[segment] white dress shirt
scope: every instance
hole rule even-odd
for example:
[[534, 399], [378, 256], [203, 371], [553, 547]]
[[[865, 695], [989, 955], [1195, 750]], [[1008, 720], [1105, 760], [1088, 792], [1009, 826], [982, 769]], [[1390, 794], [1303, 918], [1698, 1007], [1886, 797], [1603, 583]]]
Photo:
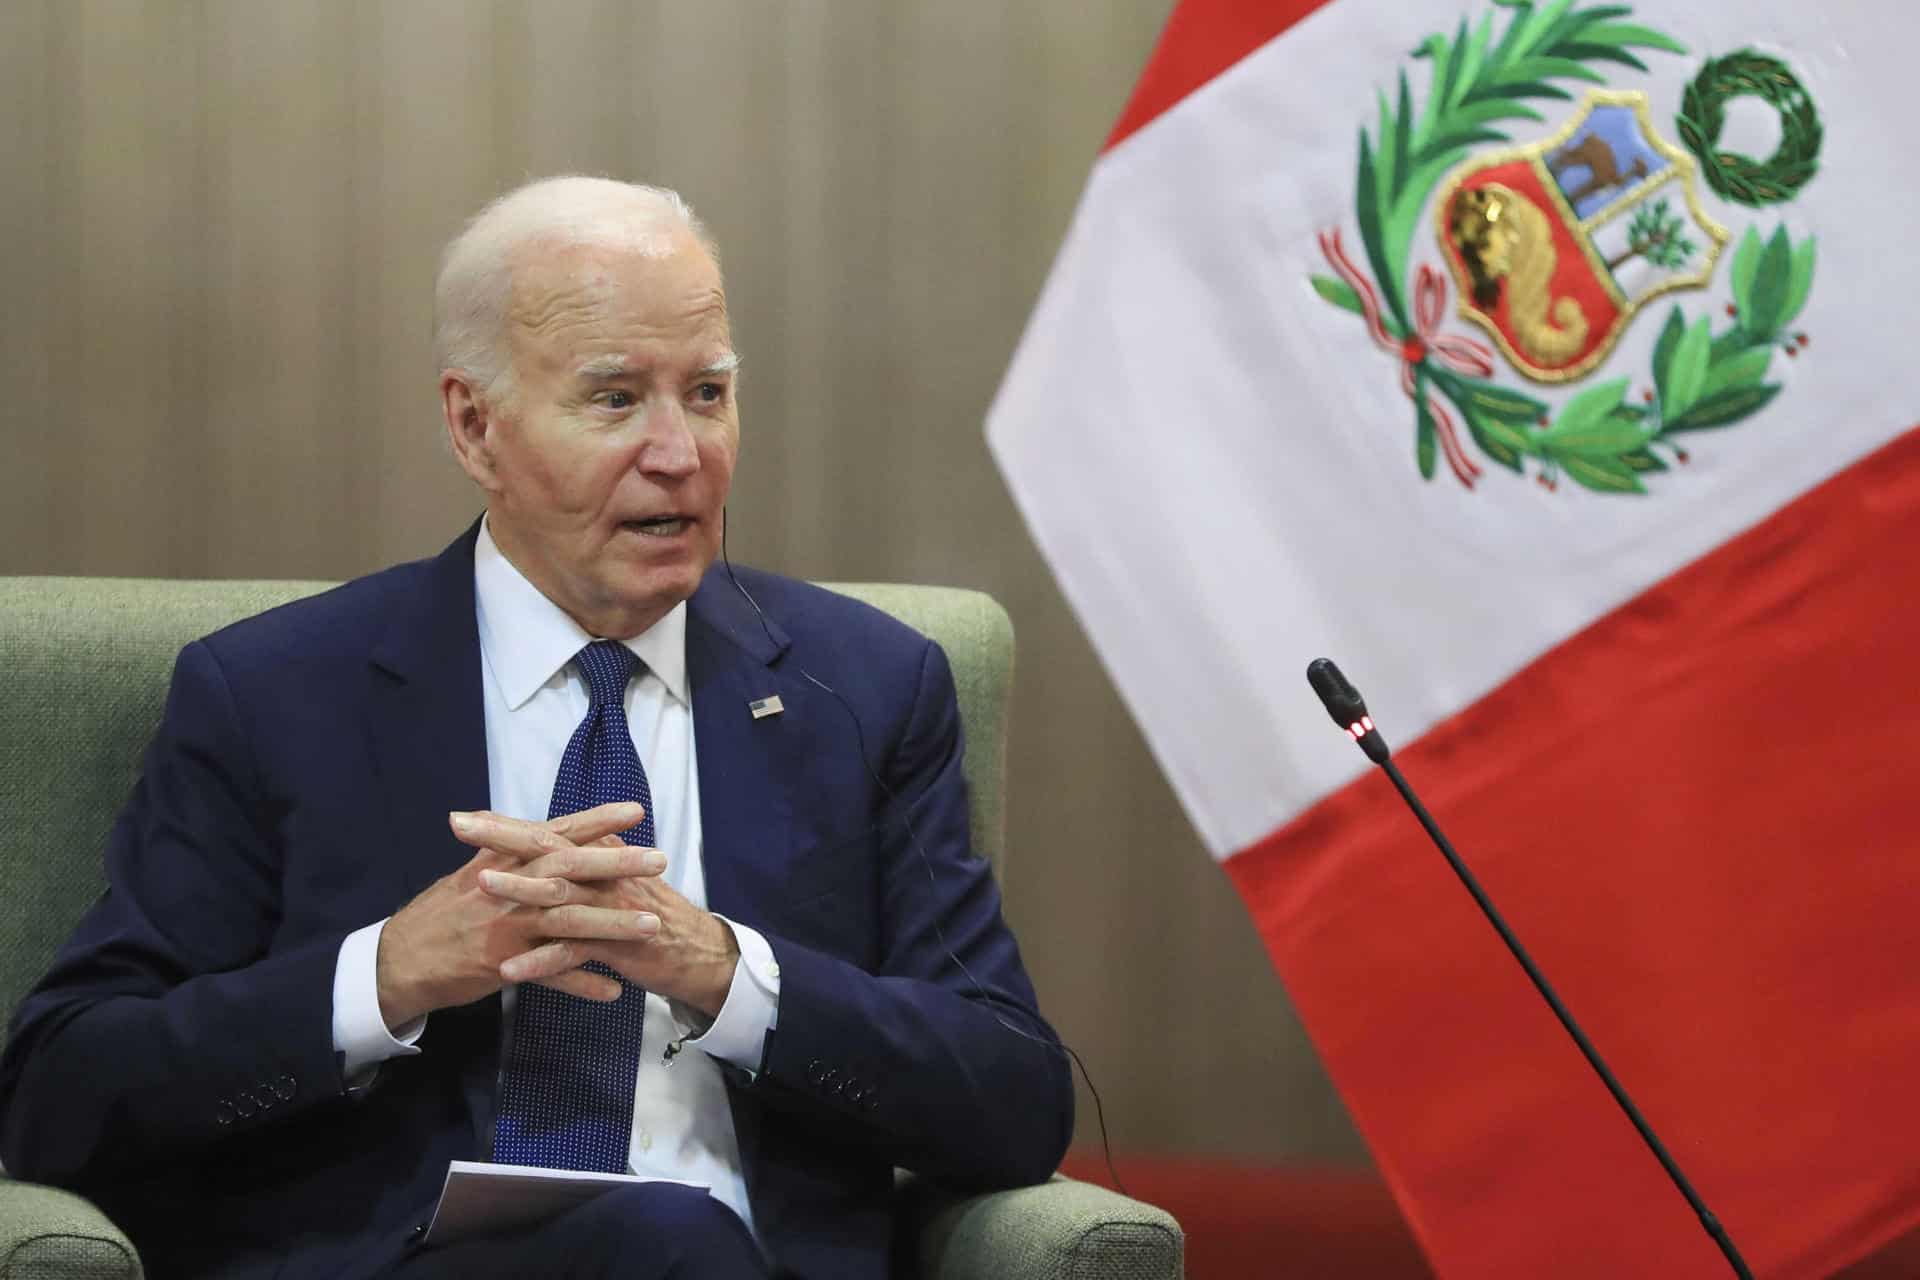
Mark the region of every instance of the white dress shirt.
[[[742, 953], [724, 1007], [704, 1030], [696, 1013], [652, 993], [647, 994], [629, 1160], [633, 1172], [700, 1183], [753, 1227], [739, 1151], [719, 1060], [756, 1072], [762, 1059], [766, 1033], [777, 1023], [779, 972], [764, 936], [728, 920]], [[590, 707], [586, 683], [571, 658], [593, 638], [527, 580], [499, 551], [484, 520], [475, 547], [475, 577], [491, 808], [508, 816], [543, 822], [564, 749]], [[685, 647], [686, 607], [683, 602], [647, 632], [624, 642], [641, 662], [625, 693], [625, 711], [637, 753], [647, 771], [657, 842], [669, 861], [662, 878], [696, 906], [705, 907], [697, 766]], [[382, 921], [351, 934], [341, 948], [334, 985], [333, 1038], [350, 1080], [386, 1058], [415, 1053], [425, 1019], [390, 1033], [379, 1011], [375, 963]], [[668, 1059], [668, 1044], [683, 1038], [688, 1051]]]

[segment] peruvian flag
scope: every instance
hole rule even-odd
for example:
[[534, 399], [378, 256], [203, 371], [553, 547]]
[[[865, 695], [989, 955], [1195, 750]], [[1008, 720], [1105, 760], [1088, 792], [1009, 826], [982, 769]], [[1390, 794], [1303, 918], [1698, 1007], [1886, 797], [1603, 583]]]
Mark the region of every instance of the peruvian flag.
[[1389, 786], [1327, 719], [1302, 675], [1312, 657], [1333, 656], [1360, 687], [1405, 772], [1760, 1276], [1824, 1277], [1920, 1223], [1920, 393], [1910, 341], [1920, 293], [1914, 100], [1920, 7], [1903, 0], [1446, 0], [1184, 0], [1102, 156], [988, 421], [989, 440], [1027, 521], [1205, 842], [1239, 888], [1329, 1070], [1438, 1272], [1474, 1280], [1722, 1277], [1721, 1255]]

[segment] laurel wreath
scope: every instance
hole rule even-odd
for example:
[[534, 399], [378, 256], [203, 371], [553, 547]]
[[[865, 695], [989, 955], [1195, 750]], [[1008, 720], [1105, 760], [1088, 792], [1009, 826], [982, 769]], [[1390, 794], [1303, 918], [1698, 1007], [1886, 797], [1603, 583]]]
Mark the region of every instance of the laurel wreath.
[[[1824, 130], [1805, 88], [1781, 60], [1749, 49], [1709, 60], [1683, 93], [1681, 112], [1676, 123], [1682, 142], [1698, 159], [1704, 180], [1725, 199], [1754, 207], [1788, 200], [1815, 175]], [[1781, 141], [1766, 162], [1716, 148], [1724, 124], [1726, 103], [1739, 96], [1755, 96], [1771, 105], [1780, 117]]]
[[[1533, 459], [1543, 485], [1553, 488], [1563, 474], [1592, 492], [1645, 493], [1642, 477], [1689, 457], [1674, 436], [1725, 426], [1764, 409], [1781, 387], [1765, 380], [1775, 350], [1794, 355], [1808, 344], [1804, 333], [1786, 334], [1807, 299], [1814, 267], [1814, 240], [1793, 243], [1782, 227], [1765, 243], [1751, 227], [1734, 255], [1732, 323], [1714, 332], [1708, 315], [1689, 322], [1678, 304], [1669, 314], [1654, 353], [1651, 385], [1632, 398], [1627, 377], [1586, 388], [1551, 413], [1549, 404], [1526, 392], [1462, 374], [1425, 355], [1413, 366], [1417, 465], [1424, 478], [1436, 471], [1435, 422], [1425, 396], [1430, 385], [1459, 410], [1474, 441], [1487, 457], [1520, 474]], [[1647, 70], [1632, 48], [1649, 48], [1684, 55], [1685, 46], [1650, 28], [1617, 21], [1632, 11], [1625, 5], [1578, 6], [1575, 0], [1492, 0], [1511, 14], [1497, 45], [1492, 40], [1493, 12], [1472, 27], [1463, 19], [1453, 36], [1431, 35], [1412, 54], [1434, 64], [1426, 107], [1417, 114], [1404, 69], [1393, 106], [1378, 93], [1376, 131], [1360, 130], [1356, 212], [1366, 256], [1386, 311], [1381, 323], [1396, 340], [1411, 336], [1405, 285], [1412, 238], [1426, 200], [1441, 177], [1483, 143], [1510, 141], [1501, 121], [1544, 121], [1527, 100], [1571, 100], [1559, 79], [1606, 83], [1588, 63], [1609, 62]], [[1696, 126], [1710, 121], [1717, 137], [1725, 101], [1746, 89], [1708, 76], [1720, 65], [1749, 54], [1710, 61]], [[1315, 274], [1309, 282], [1325, 301], [1363, 315], [1361, 298], [1342, 280]], [[1777, 76], [1766, 81], [1781, 97], [1783, 122], [1798, 109]]]

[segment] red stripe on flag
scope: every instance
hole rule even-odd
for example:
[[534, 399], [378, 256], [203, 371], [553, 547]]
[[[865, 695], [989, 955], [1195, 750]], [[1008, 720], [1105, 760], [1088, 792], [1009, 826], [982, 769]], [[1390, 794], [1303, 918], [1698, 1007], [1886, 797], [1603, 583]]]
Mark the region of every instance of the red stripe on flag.
[[[1893, 442], [1577, 635], [1399, 753], [1405, 772], [1757, 1272], [1776, 1280], [1823, 1277], [1920, 1223], [1920, 836], [1915, 814], [1920, 704], [1920, 430]], [[1372, 771], [1227, 864], [1322, 1055], [1438, 1271], [1482, 1280], [1724, 1277], [1724, 1261], [1382, 776]], [[1353, 749], [1330, 731], [1327, 750]]]
[[1181, 0], [1169, 17], [1139, 82], [1102, 150], [1111, 148], [1328, 1], [1324, 0]]

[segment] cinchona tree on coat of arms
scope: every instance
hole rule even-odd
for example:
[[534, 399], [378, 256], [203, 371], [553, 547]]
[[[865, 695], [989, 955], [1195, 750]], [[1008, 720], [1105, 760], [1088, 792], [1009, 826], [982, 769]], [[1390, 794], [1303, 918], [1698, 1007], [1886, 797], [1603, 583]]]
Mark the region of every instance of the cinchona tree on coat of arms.
[[[1423, 42], [1413, 53], [1432, 67], [1425, 103], [1417, 108], [1403, 69], [1393, 103], [1380, 93], [1376, 128], [1360, 132], [1355, 212], [1369, 277], [1349, 256], [1338, 228], [1321, 233], [1319, 245], [1334, 273], [1310, 278], [1322, 298], [1362, 316], [1376, 344], [1394, 356], [1415, 412], [1415, 460], [1422, 475], [1431, 479], [1442, 456], [1459, 482], [1471, 489], [1484, 470], [1454, 424], [1456, 412], [1479, 455], [1555, 489], [1562, 474], [1592, 491], [1644, 494], [1643, 477], [1689, 457], [1676, 437], [1738, 422], [1767, 407], [1781, 387], [1766, 380], [1776, 351], [1795, 357], [1809, 339], [1789, 328], [1804, 306], [1814, 273], [1814, 241], [1748, 227], [1731, 254], [1731, 301], [1720, 329], [1706, 313], [1690, 321], [1678, 303], [1668, 311], [1637, 397], [1632, 373], [1590, 383], [1551, 403], [1525, 387], [1566, 388], [1599, 371], [1635, 317], [1664, 294], [1708, 286], [1731, 236], [1699, 204], [1701, 181], [1729, 202], [1755, 207], [1790, 200], [1816, 173], [1822, 131], [1811, 101], [1784, 62], [1753, 50], [1708, 60], [1688, 87], [1676, 127], [1684, 149], [1659, 135], [1642, 92], [1593, 88], [1554, 126], [1530, 103], [1574, 100], [1564, 81], [1607, 84], [1596, 63], [1647, 71], [1635, 49], [1685, 56], [1681, 43], [1630, 21], [1628, 5], [1577, 6], [1574, 0], [1493, 0], [1510, 12], [1496, 41], [1493, 12]], [[1716, 149], [1727, 100], [1755, 95], [1779, 112], [1783, 137], [1774, 155], [1761, 161]], [[1440, 266], [1423, 261], [1409, 278], [1415, 239], [1429, 201]], [[1461, 317], [1483, 331], [1488, 341], [1442, 331], [1451, 279]], [[1544, 134], [1516, 144], [1512, 122], [1539, 124]], [[1521, 383], [1495, 381], [1496, 350]]]

